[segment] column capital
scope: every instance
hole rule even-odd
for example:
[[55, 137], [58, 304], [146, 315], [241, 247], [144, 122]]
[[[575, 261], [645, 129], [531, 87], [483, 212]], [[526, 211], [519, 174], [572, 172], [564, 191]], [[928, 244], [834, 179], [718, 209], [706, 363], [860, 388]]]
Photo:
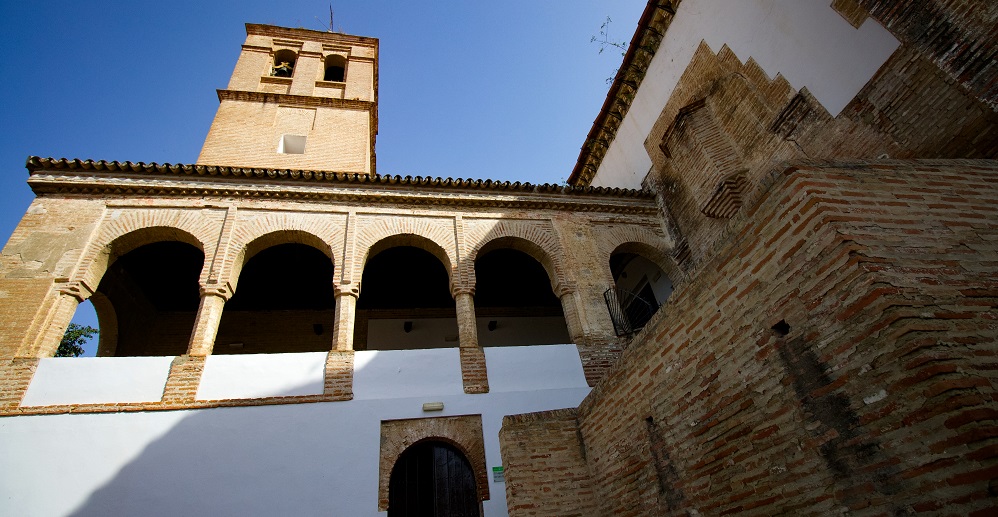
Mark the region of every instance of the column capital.
[[338, 298], [345, 295], [350, 296], [354, 298], [359, 298], [359, 294], [360, 288], [359, 284], [353, 283], [349, 283], [345, 284], [333, 284], [334, 292], [334, 296]]
[[475, 286], [455, 286], [451, 289], [452, 295], [455, 299], [460, 295], [466, 294], [471, 295], [473, 298], [475, 294]]
[[222, 285], [206, 285], [202, 284], [199, 291], [201, 299], [210, 296], [215, 296], [227, 301], [232, 297], [232, 293], [229, 289]]
[[86, 283], [81, 280], [75, 281], [68, 281], [56, 289], [61, 294], [71, 296], [77, 299], [81, 303], [91, 297], [94, 293], [94, 289], [90, 288]]

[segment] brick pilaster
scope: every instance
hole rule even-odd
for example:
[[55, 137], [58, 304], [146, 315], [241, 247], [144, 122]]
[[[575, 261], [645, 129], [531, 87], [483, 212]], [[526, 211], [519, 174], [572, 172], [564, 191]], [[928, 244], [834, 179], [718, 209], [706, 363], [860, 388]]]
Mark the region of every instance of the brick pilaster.
[[165, 405], [173, 404], [180, 405], [193, 403], [196, 399], [196, 395], [205, 364], [206, 356], [181, 355], [176, 357], [172, 362], [165, 387], [162, 400]]
[[333, 397], [336, 400], [351, 400], [353, 397], [352, 386], [354, 367], [354, 352], [351, 350], [333, 350], [328, 353], [325, 365], [324, 382], [324, 395]]
[[13, 409], [19, 405], [36, 370], [39, 362], [39, 358], [12, 358], [0, 362], [0, 409]]
[[483, 349], [477, 346], [473, 347], [462, 347], [459, 348], [463, 384], [465, 393], [473, 394], [489, 393], [489, 388], [486, 364], [486, 360]]

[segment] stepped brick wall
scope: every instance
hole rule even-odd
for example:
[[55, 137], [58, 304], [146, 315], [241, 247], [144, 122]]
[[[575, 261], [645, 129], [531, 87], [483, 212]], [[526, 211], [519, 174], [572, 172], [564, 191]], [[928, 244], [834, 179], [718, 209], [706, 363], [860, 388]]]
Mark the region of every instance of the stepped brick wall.
[[574, 464], [580, 450], [549, 439], [556, 423], [562, 436], [578, 436], [597, 507], [535, 491], [508, 490], [510, 515], [536, 515], [825, 514], [847, 510], [857, 514], [938, 511], [966, 515], [992, 515], [998, 505], [998, 421], [996, 381], [998, 346], [998, 166], [992, 161], [940, 161], [812, 162], [769, 176], [764, 196], [733, 219], [726, 238], [627, 349], [621, 359], [578, 409], [574, 430], [565, 416], [508, 419], [501, 437], [504, 458], [512, 454], [507, 476], [519, 486], [559, 486], [559, 471], [519, 467], [512, 449], [525, 447], [549, 464]]

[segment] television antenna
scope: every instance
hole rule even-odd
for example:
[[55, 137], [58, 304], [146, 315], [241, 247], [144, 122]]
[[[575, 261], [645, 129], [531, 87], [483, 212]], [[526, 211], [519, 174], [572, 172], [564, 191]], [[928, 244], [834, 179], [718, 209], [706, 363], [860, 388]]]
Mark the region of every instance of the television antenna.
[[327, 32], [334, 33], [333, 26], [334, 28], [333, 20], [334, 22], [333, 10], [330, 2], [329, 7], [329, 22], [328, 27], [323, 21], [319, 20], [317, 16], [314, 17], [321, 25], [327, 29]]

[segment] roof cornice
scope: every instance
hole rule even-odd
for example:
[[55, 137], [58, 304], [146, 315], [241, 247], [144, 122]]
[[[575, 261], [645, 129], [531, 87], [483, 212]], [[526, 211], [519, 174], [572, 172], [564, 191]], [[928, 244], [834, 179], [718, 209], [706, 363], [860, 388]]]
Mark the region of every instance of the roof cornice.
[[300, 28], [290, 28], [271, 25], [246, 23], [245, 25], [247, 35], [257, 35], [282, 38], [303, 39], [328, 43], [348, 43], [378, 48], [379, 42], [377, 38], [358, 36], [335, 32], [329, 32]]
[[666, 31], [670, 25], [681, 0], [649, 0], [641, 17], [623, 60], [599, 113], [582, 147], [576, 164], [568, 180], [569, 184], [579, 186], [589, 185], [593, 179], [628, 110]]
[[282, 103], [303, 106], [328, 107], [369, 111], [375, 108], [376, 104], [370, 101], [343, 99], [298, 95], [274, 93], [219, 89], [217, 93], [220, 102], [224, 100], [247, 101], [266, 103]]
[[479, 206], [530, 209], [550, 209], [595, 212], [648, 214], [658, 213], [654, 195], [647, 190], [526, 183], [490, 180], [348, 173], [331, 171], [294, 170], [183, 164], [56, 159], [31, 156], [25, 164], [30, 174], [28, 183], [36, 194], [187, 197], [206, 196], [360, 203], [389, 203], [415, 205]]

